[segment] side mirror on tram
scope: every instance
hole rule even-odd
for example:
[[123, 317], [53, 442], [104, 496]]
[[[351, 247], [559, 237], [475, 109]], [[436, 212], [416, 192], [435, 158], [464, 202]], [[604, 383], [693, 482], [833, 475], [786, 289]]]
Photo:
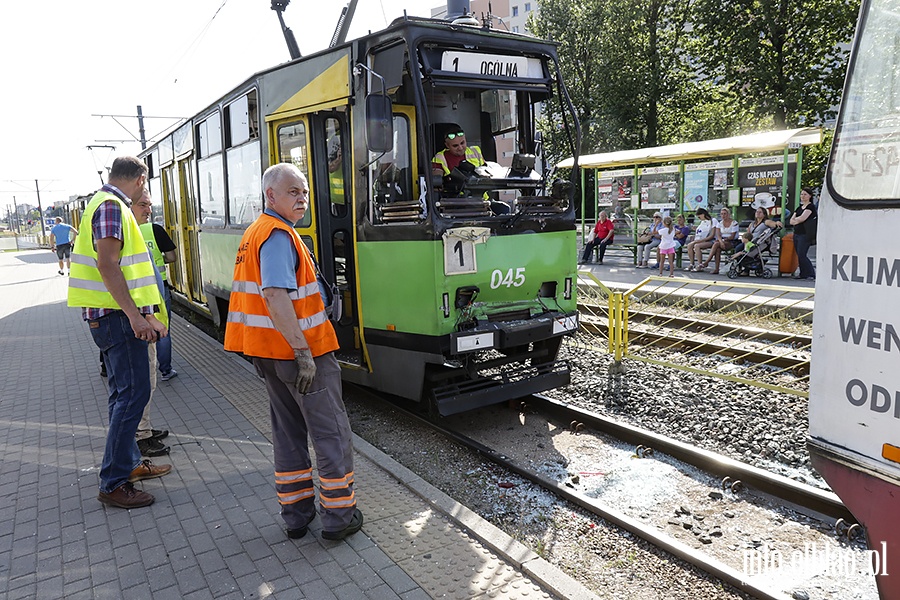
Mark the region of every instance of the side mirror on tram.
[[393, 150], [393, 116], [391, 99], [385, 94], [371, 94], [366, 97], [365, 107], [366, 125], [366, 144], [369, 151], [377, 153], [384, 153]]

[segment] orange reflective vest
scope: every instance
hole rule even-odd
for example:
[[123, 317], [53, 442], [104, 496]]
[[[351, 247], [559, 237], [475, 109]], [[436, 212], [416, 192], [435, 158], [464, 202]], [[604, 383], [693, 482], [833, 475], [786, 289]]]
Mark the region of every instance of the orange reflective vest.
[[312, 260], [306, 247], [294, 229], [278, 218], [263, 214], [247, 229], [242, 238], [236, 260], [225, 335], [224, 349], [255, 357], [285, 360], [293, 360], [294, 352], [284, 337], [275, 327], [269, 315], [262, 288], [259, 254], [262, 245], [271, 235], [276, 228], [289, 232], [299, 258], [299, 267], [296, 274], [297, 289], [289, 292], [298, 322], [314, 357], [337, 350], [339, 346], [333, 327], [328, 318], [321, 298]]

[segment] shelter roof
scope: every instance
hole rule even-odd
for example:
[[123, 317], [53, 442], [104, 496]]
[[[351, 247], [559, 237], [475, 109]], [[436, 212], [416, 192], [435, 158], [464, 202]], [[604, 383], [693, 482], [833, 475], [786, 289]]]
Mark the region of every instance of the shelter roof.
[[[761, 152], [780, 151], [797, 144], [805, 146], [819, 144], [822, 140], [822, 130], [818, 126], [797, 129], [772, 131], [718, 139], [669, 145], [656, 147], [586, 155], [579, 157], [579, 168], [608, 168], [700, 159], [707, 159]], [[556, 164], [560, 168], [571, 168], [575, 162], [571, 157]]]

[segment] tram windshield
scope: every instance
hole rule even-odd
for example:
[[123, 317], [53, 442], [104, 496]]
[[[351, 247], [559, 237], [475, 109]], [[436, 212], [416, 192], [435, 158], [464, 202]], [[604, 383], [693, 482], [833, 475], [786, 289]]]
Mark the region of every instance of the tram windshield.
[[900, 0], [873, 0], [867, 4], [864, 18], [860, 23], [857, 44], [852, 58], [838, 126], [836, 130], [829, 172], [829, 184], [838, 202], [850, 204], [893, 203], [900, 202]]
[[542, 104], [562, 88], [552, 48], [535, 39], [519, 36], [492, 36], [482, 39], [483, 32], [461, 30], [452, 40], [436, 32], [434, 40], [419, 39], [415, 46], [416, 61], [405, 44], [386, 44], [372, 53], [372, 71], [378, 75], [379, 89], [387, 90], [394, 105], [393, 150], [381, 155], [370, 154], [368, 166], [373, 200], [370, 213], [374, 224], [419, 224], [430, 218], [472, 221], [498, 219], [514, 224], [532, 220], [510, 218], [526, 214], [539, 218], [571, 218], [570, 186], [548, 184], [535, 125]]
[[[426, 94], [431, 118], [430, 135], [436, 156], [443, 152], [448, 159], [448, 165], [456, 162], [449, 155], [453, 153], [453, 140], [463, 134], [468, 151], [463, 160], [448, 172], [435, 168], [432, 178], [436, 201], [435, 208], [439, 215], [450, 217], [500, 217], [526, 210], [533, 212], [537, 202], [552, 203], [543, 193], [546, 186], [541, 173], [541, 163], [535, 138], [535, 103], [547, 95], [528, 91], [498, 88], [445, 87], [435, 86]], [[553, 212], [562, 212], [557, 206]]]

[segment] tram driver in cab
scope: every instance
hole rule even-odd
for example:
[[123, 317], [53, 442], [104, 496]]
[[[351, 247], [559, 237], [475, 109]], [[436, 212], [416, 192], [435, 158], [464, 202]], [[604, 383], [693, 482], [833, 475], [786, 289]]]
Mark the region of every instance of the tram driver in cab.
[[433, 175], [443, 176], [445, 189], [450, 188], [457, 190], [461, 189], [464, 181], [456, 181], [453, 173], [456, 168], [458, 173], [464, 177], [472, 173], [475, 167], [485, 166], [486, 162], [479, 147], [467, 145], [465, 133], [459, 125], [449, 124], [445, 129], [443, 137], [445, 148], [436, 154], [432, 161]]
[[[466, 184], [470, 177], [485, 175], [476, 172], [476, 168], [488, 166], [479, 146], [468, 146], [465, 133], [458, 124], [448, 124], [443, 137], [445, 149], [437, 153], [432, 161], [433, 176], [442, 176], [442, 188], [444, 196], [467, 196]], [[485, 201], [490, 203], [490, 211], [495, 215], [501, 215], [509, 213], [510, 209], [509, 205], [498, 200], [492, 195], [485, 191], [482, 196]]]

